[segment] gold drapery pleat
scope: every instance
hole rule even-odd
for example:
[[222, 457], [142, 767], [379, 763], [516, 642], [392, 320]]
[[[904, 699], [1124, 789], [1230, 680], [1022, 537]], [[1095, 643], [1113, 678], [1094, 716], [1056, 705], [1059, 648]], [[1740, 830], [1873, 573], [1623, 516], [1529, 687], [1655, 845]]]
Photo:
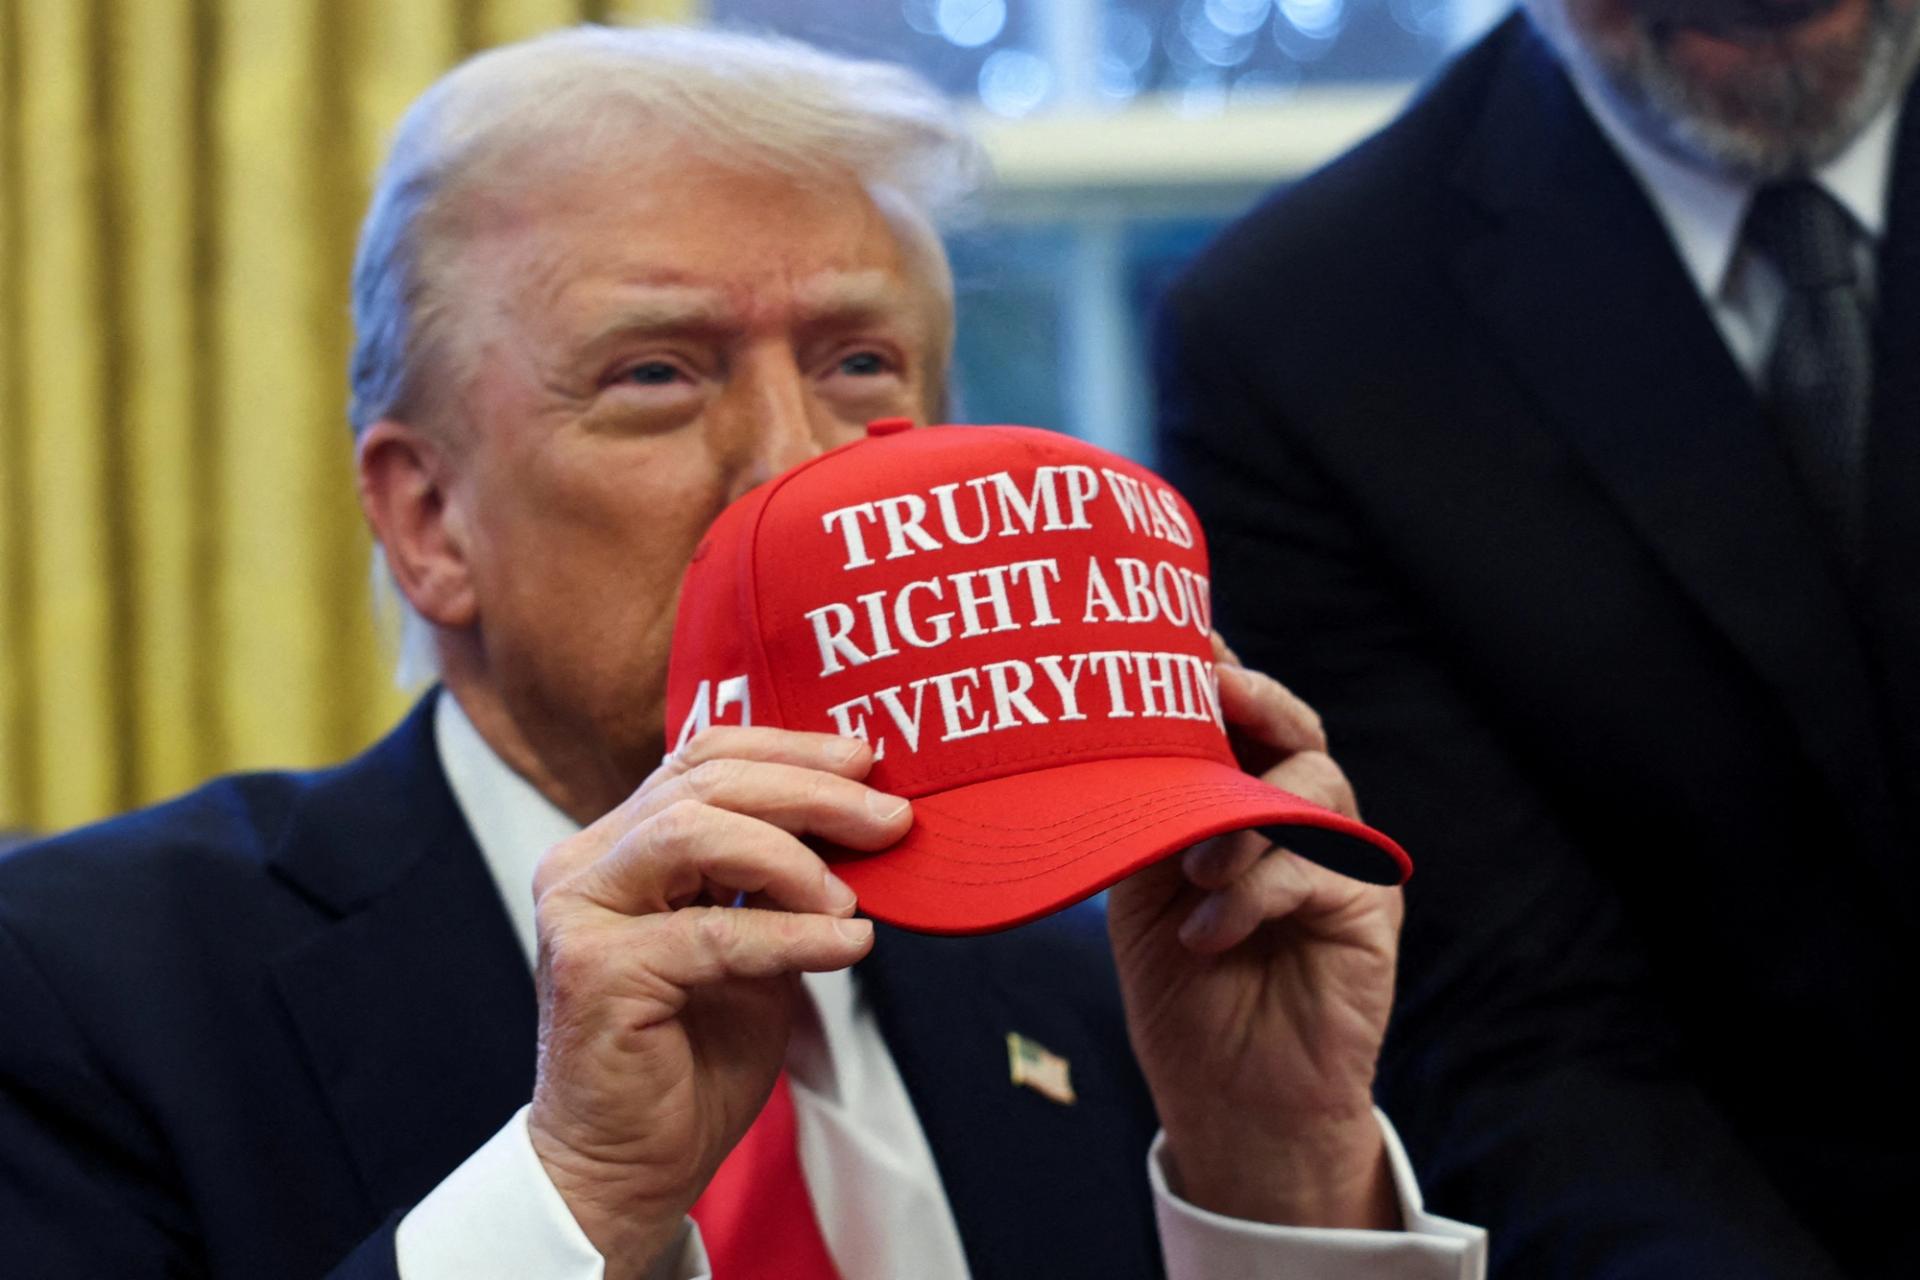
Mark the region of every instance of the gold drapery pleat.
[[698, 0], [0, 0], [0, 825], [52, 830], [157, 799], [231, 768], [306, 766], [339, 759], [376, 737], [404, 707], [369, 616], [366, 537], [353, 499], [350, 448], [344, 420], [348, 265], [369, 179], [397, 115], [438, 73], [471, 51], [577, 21], [687, 20]]

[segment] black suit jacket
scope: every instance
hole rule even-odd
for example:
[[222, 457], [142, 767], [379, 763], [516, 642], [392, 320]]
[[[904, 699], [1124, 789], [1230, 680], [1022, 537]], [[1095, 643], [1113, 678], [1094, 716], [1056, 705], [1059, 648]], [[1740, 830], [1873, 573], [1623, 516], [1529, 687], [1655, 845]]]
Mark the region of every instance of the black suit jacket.
[[[227, 778], [176, 802], [11, 854], [0, 861], [0, 1260], [0, 1273], [23, 1280], [78, 1278], [394, 1276], [392, 1230], [404, 1212], [499, 1128], [532, 1092], [536, 1003], [524, 956], [436, 759], [428, 698], [391, 737], [360, 759], [328, 773]], [[1101, 919], [1084, 910], [990, 939], [937, 941], [884, 928], [860, 974], [935, 1155], [974, 1276], [1157, 1276], [1161, 1267], [1143, 1161], [1156, 1121], [1129, 1051]], [[1009, 1082], [1005, 1034], [1023, 1032], [1071, 1060], [1079, 1102], [1066, 1108]]]
[[1219, 623], [1234, 645], [1320, 708], [1368, 816], [1414, 855], [1400, 1001], [1381, 1085], [1437, 1210], [1489, 1225], [1497, 1271], [1508, 1278], [1907, 1275], [1915, 1160], [1911, 1066], [1890, 1037], [1911, 1020], [1920, 689], [1920, 113], [1905, 111], [1882, 254], [1870, 580], [1854, 595], [1825, 557], [1785, 457], [1641, 189], [1586, 114], [1550, 52], [1518, 16], [1462, 56], [1396, 123], [1325, 170], [1270, 199], [1224, 235], [1170, 293], [1160, 334], [1164, 468], [1198, 508], [1211, 536]]

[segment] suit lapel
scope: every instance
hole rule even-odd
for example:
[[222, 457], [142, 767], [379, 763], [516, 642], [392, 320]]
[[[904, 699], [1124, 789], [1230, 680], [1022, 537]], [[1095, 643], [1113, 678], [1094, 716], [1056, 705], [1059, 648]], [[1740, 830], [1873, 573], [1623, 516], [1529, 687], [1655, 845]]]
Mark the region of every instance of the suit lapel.
[[[936, 939], [883, 927], [859, 974], [932, 1149], [962, 1239], [973, 1280], [1010, 1280], [1039, 1275], [1085, 1275], [1144, 1280], [1161, 1274], [1144, 1154], [1156, 1122], [1126, 1041], [1100, 917], [1090, 907], [1038, 925], [986, 938]], [[1011, 1082], [1006, 1034], [1025, 1035], [1069, 1060], [1077, 1101], [1068, 1107]]]
[[1530, 29], [1516, 31], [1454, 178], [1486, 220], [1463, 239], [1453, 264], [1453, 280], [1474, 314], [1491, 331], [1517, 377], [1658, 560], [1786, 707], [1811, 762], [1863, 834], [1884, 830], [1889, 810], [1867, 669], [1850, 603], [1823, 551], [1787, 463], [1648, 200], [1588, 116], [1550, 53]]
[[290, 822], [274, 858], [274, 869], [333, 917], [328, 925], [273, 961], [273, 978], [373, 1205], [382, 1212], [412, 1204], [481, 1144], [530, 1096], [535, 1052], [535, 1001], [530, 975], [499, 898], [437, 762], [429, 696], [394, 734], [360, 759], [322, 778]]

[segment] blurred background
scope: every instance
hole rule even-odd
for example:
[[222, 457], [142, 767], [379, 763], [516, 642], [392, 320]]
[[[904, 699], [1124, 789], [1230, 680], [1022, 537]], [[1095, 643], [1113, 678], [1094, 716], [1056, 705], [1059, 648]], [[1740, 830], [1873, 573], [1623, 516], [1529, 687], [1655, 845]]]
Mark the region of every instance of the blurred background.
[[1265, 190], [1313, 167], [1389, 118], [1422, 78], [1507, 8], [1506, 0], [0, 0], [0, 827], [62, 828], [175, 793], [218, 771], [334, 762], [375, 739], [405, 708], [369, 606], [367, 541], [354, 503], [344, 403], [347, 271], [369, 177], [397, 115], [441, 70], [478, 49], [572, 22], [696, 21], [792, 34], [837, 50], [908, 62], [969, 105], [996, 161], [998, 184], [952, 241], [959, 286], [959, 417], [1060, 427], [1135, 456], [1147, 456], [1145, 329], [1157, 292], [1198, 245]]

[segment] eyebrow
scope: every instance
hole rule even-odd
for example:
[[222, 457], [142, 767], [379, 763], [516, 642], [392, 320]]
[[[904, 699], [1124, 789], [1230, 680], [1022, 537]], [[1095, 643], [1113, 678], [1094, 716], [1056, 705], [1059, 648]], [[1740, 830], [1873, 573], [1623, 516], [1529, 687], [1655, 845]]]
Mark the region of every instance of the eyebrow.
[[[625, 334], [724, 332], [742, 325], [743, 317], [727, 291], [710, 287], [641, 281], [638, 291], [595, 317], [592, 327], [575, 349], [591, 352]], [[796, 323], [805, 326], [834, 322], [900, 319], [918, 321], [922, 313], [914, 293], [895, 276], [879, 269], [858, 272], [825, 274], [799, 283], [795, 290]]]
[[687, 286], [649, 286], [644, 294], [624, 299], [609, 311], [597, 316], [584, 345], [595, 346], [617, 335], [627, 333], [723, 329], [737, 319], [737, 311], [719, 290]]
[[911, 315], [918, 312], [917, 299], [897, 275], [878, 269], [851, 273], [837, 273], [801, 282], [796, 291], [796, 301], [801, 322], [849, 316]]

